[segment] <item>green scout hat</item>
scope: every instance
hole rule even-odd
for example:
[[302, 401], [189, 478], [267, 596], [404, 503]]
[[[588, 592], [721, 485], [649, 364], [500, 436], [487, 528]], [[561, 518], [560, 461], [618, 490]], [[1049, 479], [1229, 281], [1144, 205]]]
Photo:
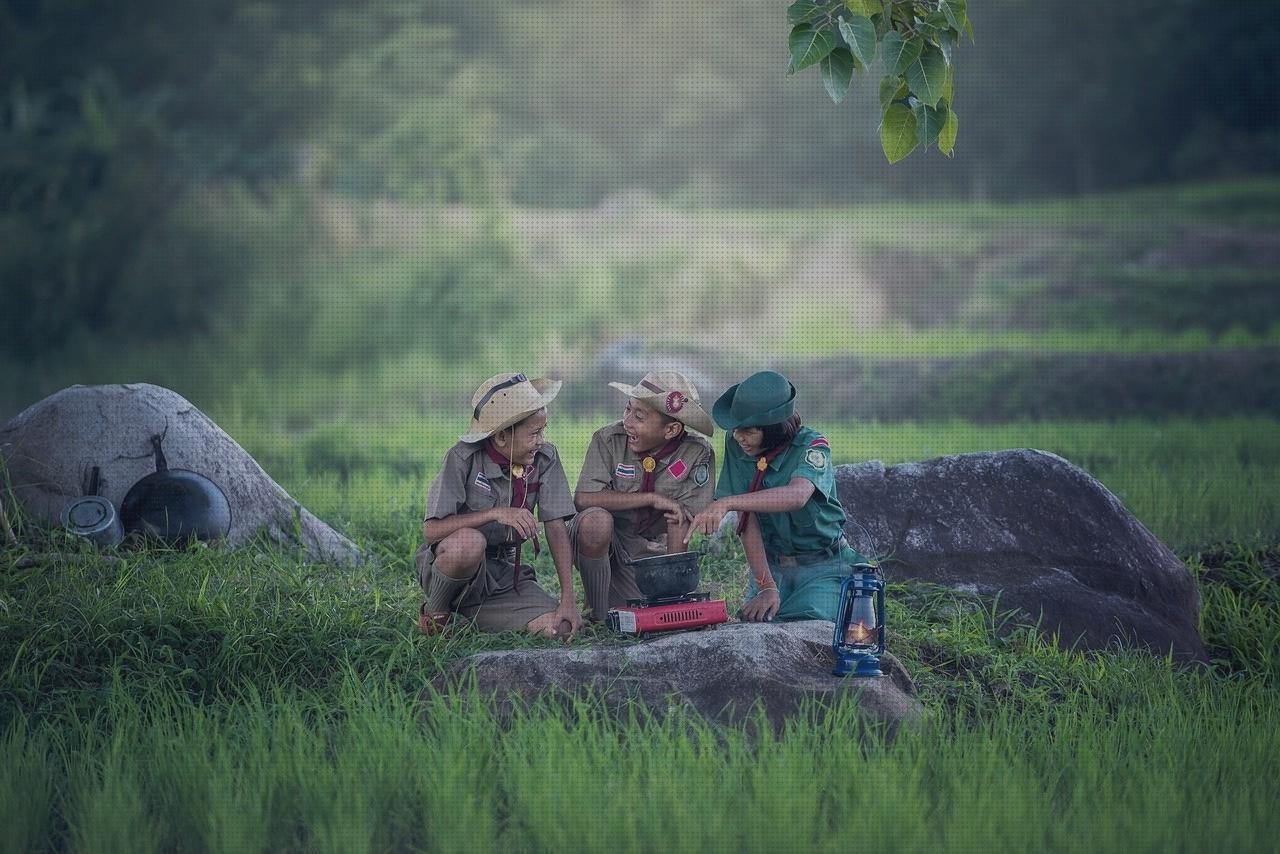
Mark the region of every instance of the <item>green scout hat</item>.
[[714, 402], [712, 414], [717, 424], [726, 430], [748, 427], [758, 427], [783, 422], [793, 414], [796, 389], [787, 378], [776, 372], [767, 370], [755, 373], [740, 383], [731, 387]]
[[651, 371], [644, 376], [637, 385], [631, 386], [617, 382], [609, 382], [610, 386], [619, 390], [631, 398], [645, 402], [656, 410], [708, 436], [714, 434], [714, 424], [700, 404], [700, 398], [694, 385], [682, 374], [676, 371]]
[[459, 440], [468, 443], [480, 442], [500, 430], [518, 423], [525, 418], [543, 408], [553, 400], [562, 386], [562, 382], [545, 379], [529, 380], [523, 373], [495, 375], [481, 384], [471, 398], [472, 416], [468, 431]]

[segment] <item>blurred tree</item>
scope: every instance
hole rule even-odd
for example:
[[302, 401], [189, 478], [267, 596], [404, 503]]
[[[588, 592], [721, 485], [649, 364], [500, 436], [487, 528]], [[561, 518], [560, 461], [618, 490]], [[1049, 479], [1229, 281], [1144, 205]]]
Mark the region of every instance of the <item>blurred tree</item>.
[[186, 334], [206, 328], [253, 267], [255, 251], [275, 252], [283, 247], [260, 235], [233, 234], [192, 214], [209, 208], [195, 197], [223, 185], [242, 183], [261, 197], [303, 186], [318, 199], [333, 192], [370, 197], [398, 195], [418, 203], [473, 202], [491, 199], [489, 157], [493, 80], [458, 62], [449, 28], [427, 22], [420, 8], [397, 0], [373, 0], [355, 7], [341, 0], [197, 2], [193, 0], [134, 0], [120, 5], [84, 0], [0, 0], [0, 276], [5, 308], [0, 314], [0, 352], [11, 358], [34, 360], [79, 336]]

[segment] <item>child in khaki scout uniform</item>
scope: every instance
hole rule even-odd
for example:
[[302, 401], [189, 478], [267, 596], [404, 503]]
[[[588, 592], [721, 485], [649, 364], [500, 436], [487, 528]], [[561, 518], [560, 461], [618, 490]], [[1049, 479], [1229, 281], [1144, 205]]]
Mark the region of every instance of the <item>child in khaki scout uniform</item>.
[[715, 488], [714, 453], [707, 440], [686, 430], [687, 426], [709, 435], [715, 430], [712, 421], [701, 407], [696, 389], [678, 371], [649, 372], [636, 386], [609, 383], [629, 397], [624, 418], [595, 432], [589, 446], [573, 500], [581, 512], [568, 524], [592, 619], [602, 620], [609, 606], [641, 597], [629, 560], [681, 551], [688, 521], [712, 500]]
[[815, 430], [803, 426], [794, 412], [795, 388], [783, 375], [765, 370], [728, 389], [712, 406], [716, 423], [728, 432], [717, 499], [690, 523], [690, 533], [714, 533], [727, 511], [739, 513], [738, 535], [742, 537], [750, 572], [747, 599], [740, 616], [749, 621], [821, 619], [835, 621], [841, 584], [852, 564], [866, 561], [851, 548], [842, 534], [846, 516], [838, 500], [829, 442]]
[[[569, 640], [583, 623], [573, 597], [571, 547], [564, 520], [575, 513], [566, 477], [554, 445], [543, 441], [547, 406], [560, 390], [560, 381], [529, 380], [522, 374], [503, 374], [490, 378], [475, 391], [470, 429], [447, 453], [441, 470], [429, 489], [423, 529], [425, 541], [416, 560], [426, 599], [420, 611], [419, 629], [429, 635], [444, 630], [453, 611], [487, 631], [523, 630]], [[560, 582], [559, 601], [536, 584], [528, 547], [539, 550], [534, 509], [543, 525]]]

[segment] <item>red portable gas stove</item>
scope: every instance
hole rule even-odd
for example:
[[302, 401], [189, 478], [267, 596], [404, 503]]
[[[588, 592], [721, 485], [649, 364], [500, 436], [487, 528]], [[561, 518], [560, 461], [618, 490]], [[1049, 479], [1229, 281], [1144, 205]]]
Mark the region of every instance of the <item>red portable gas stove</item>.
[[621, 633], [640, 635], [666, 631], [694, 629], [727, 622], [727, 608], [724, 600], [713, 600], [707, 592], [693, 592], [700, 579], [697, 551], [662, 555], [632, 561], [631, 565], [635, 572], [637, 586], [644, 596], [639, 599], [629, 600], [627, 606], [611, 609], [606, 616], [606, 624], [612, 629]]

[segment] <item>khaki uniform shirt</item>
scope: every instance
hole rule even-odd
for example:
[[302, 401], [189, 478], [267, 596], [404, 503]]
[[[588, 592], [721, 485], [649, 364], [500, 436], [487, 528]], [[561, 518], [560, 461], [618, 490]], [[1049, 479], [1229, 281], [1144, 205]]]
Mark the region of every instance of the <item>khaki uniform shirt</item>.
[[[701, 511], [713, 500], [715, 489], [715, 463], [713, 449], [705, 439], [686, 430], [682, 442], [669, 457], [657, 460], [659, 473], [654, 484], [654, 491], [675, 501], [692, 516]], [[639, 493], [644, 481], [643, 455], [637, 455], [628, 448], [626, 433], [620, 421], [602, 428], [594, 434], [587, 451], [577, 486], [577, 492], [589, 493], [610, 490], [622, 493]], [[632, 557], [663, 553], [667, 550], [665, 515], [651, 507], [624, 511], [613, 511], [615, 537]]]
[[[442, 468], [429, 488], [424, 520], [446, 518], [454, 515], [511, 506], [512, 478], [484, 452], [484, 443], [466, 443], [458, 442], [447, 452]], [[553, 444], [544, 443], [536, 453], [530, 482], [539, 483], [538, 489], [527, 496], [525, 506], [542, 522], [574, 516], [576, 510], [557, 450]], [[515, 543], [513, 528], [494, 522], [480, 528], [490, 546]]]

